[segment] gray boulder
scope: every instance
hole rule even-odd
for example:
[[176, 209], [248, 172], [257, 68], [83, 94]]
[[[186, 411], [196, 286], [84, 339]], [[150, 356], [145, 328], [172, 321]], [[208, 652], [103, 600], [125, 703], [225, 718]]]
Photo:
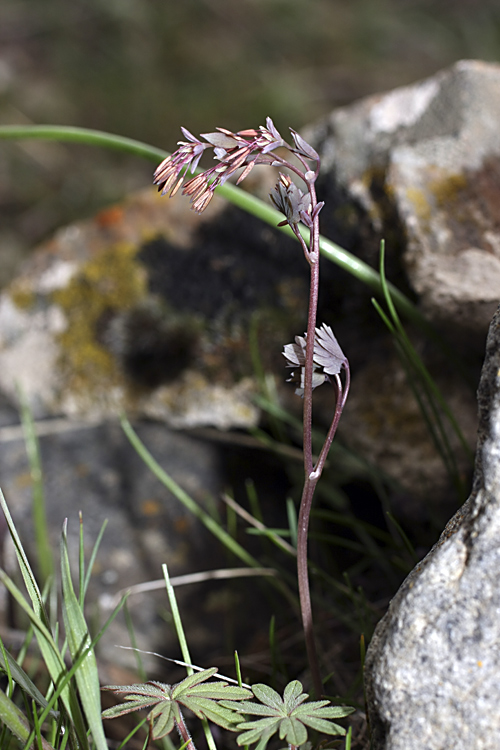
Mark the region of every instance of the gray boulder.
[[377, 627], [367, 654], [365, 669], [366, 693], [374, 750], [445, 750], [466, 747], [470, 750], [498, 750], [500, 734], [500, 590], [498, 584], [500, 551], [500, 307], [495, 314], [489, 330], [485, 359], [478, 392], [479, 414], [479, 434], [473, 490], [469, 499], [448, 524], [438, 542], [422, 562], [415, 567], [391, 602], [388, 611]]
[[[352, 238], [356, 251], [372, 257], [377, 250], [375, 238], [379, 234], [388, 240], [388, 251], [401, 253], [405, 274], [422, 307], [433, 321], [461, 340], [482, 350], [484, 336], [497, 304], [500, 285], [500, 227], [498, 219], [500, 156], [500, 65], [466, 60], [421, 82], [382, 94], [368, 97], [353, 105], [337, 109], [310, 129], [307, 134], [323, 156], [323, 167], [333, 194], [340, 197], [332, 218], [337, 224], [337, 232]], [[365, 232], [352, 232], [356, 206]]]

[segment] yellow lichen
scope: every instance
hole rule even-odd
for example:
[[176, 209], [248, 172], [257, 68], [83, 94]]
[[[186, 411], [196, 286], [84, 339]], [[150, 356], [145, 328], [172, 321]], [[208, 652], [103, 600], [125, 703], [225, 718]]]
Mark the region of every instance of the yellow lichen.
[[89, 395], [121, 383], [122, 379], [112, 355], [98, 339], [99, 326], [104, 316], [127, 309], [134, 305], [146, 292], [146, 271], [136, 260], [137, 247], [120, 245], [101, 252], [85, 263], [64, 288], [53, 292], [50, 299], [64, 311], [67, 324], [66, 329], [57, 336], [60, 349], [60, 369], [65, 379], [66, 388], [75, 394], [85, 392]]
[[407, 198], [413, 205], [416, 215], [421, 221], [428, 222], [431, 217], [431, 209], [427, 197], [422, 189], [409, 187], [406, 192]]
[[18, 281], [13, 283], [10, 288], [10, 297], [15, 306], [19, 309], [27, 312], [35, 306], [36, 296], [32, 289], [25, 286], [25, 285]]
[[436, 201], [437, 208], [440, 208], [457, 200], [461, 191], [463, 191], [467, 185], [466, 177], [462, 174], [452, 174], [445, 177], [432, 180], [429, 184], [429, 189]]

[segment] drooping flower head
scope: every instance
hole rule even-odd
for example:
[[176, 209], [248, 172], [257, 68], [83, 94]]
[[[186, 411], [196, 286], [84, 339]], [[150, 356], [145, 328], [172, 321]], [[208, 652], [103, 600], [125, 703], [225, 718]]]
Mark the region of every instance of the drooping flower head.
[[271, 118], [267, 118], [265, 127], [261, 126], [257, 129], [243, 130], [235, 133], [223, 128], [217, 128], [216, 132], [201, 134], [200, 138], [196, 138], [186, 128], [181, 129], [187, 141], [178, 141], [179, 148], [159, 165], [154, 174], [154, 184], [158, 185], [162, 195], [169, 194], [171, 198], [179, 190], [188, 172], [194, 174], [202, 154], [207, 149], [212, 148], [217, 165], [194, 177], [185, 184], [182, 193], [190, 196], [192, 207], [197, 213], [201, 213], [208, 205], [216, 188], [223, 183], [239, 169], [244, 168], [238, 179], [237, 184], [243, 180], [257, 163], [272, 163], [272, 158], [267, 155], [276, 148], [285, 145], [283, 139], [273, 124]]
[[[314, 344], [313, 367], [313, 378], [312, 385], [313, 389], [321, 385], [332, 376], [340, 374], [342, 368], [346, 366], [347, 360], [338, 343], [331, 328], [324, 323], [320, 328], [316, 328]], [[296, 336], [294, 343], [285, 345], [283, 354], [287, 361], [287, 367], [293, 369], [287, 382], [293, 382], [298, 384], [296, 395], [304, 396], [307, 333], [303, 336]]]
[[[216, 165], [193, 177], [185, 183], [182, 192], [190, 197], [192, 208], [200, 214], [209, 204], [217, 187], [221, 185], [238, 170], [242, 169], [236, 184], [245, 179], [256, 164], [265, 164], [277, 166], [288, 165], [284, 159], [271, 153], [280, 147], [285, 147], [297, 156], [304, 166], [309, 159], [319, 163], [319, 154], [295, 131], [290, 128], [294, 146], [286, 143], [269, 116], [264, 127], [239, 131], [234, 133], [224, 128], [217, 128], [215, 132], [201, 134], [199, 139], [185, 128], [181, 129], [186, 141], [178, 141], [179, 148], [159, 165], [154, 174], [154, 184], [158, 185], [162, 195], [169, 194], [171, 198], [181, 188], [188, 173], [194, 174], [205, 149], [213, 149]], [[285, 223], [296, 223], [301, 220], [310, 225], [311, 219], [309, 212], [310, 198], [298, 189], [288, 176], [280, 175], [280, 179], [270, 197], [286, 217]], [[305, 171], [306, 175], [315, 173]], [[316, 213], [321, 209], [318, 205]]]

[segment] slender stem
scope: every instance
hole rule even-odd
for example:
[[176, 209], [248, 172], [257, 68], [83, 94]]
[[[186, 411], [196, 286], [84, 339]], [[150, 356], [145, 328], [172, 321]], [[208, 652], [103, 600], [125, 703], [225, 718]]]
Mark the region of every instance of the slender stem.
[[322, 473], [326, 459], [335, 435], [348, 394], [350, 386], [350, 374], [349, 365], [346, 359], [344, 366], [346, 374], [346, 383], [344, 389], [339, 375], [335, 375], [337, 390], [337, 400], [333, 419], [316, 465], [314, 468], [314, 473], [319, 479]]
[[176, 719], [176, 726], [183, 743], [187, 743], [185, 750], [196, 750], [195, 746], [190, 735], [187, 727], [185, 723], [184, 718], [179, 705], [178, 707], [178, 716]]
[[301, 501], [298, 521], [297, 536], [297, 572], [301, 613], [308, 660], [316, 699], [320, 699], [322, 692], [322, 684], [318, 661], [314, 635], [307, 560], [308, 536], [309, 518], [315, 489], [317, 482], [316, 478], [311, 479], [306, 475]]
[[[322, 693], [322, 684], [315, 643], [307, 561], [309, 518], [316, 485], [319, 477], [313, 473], [312, 440], [312, 402], [314, 358], [314, 346], [319, 287], [319, 219], [315, 217], [310, 234], [309, 262], [310, 266], [310, 291], [306, 343], [306, 358], [304, 372], [303, 442], [305, 479], [299, 513], [297, 535], [297, 572], [300, 604], [307, 654], [315, 693], [318, 700]], [[313, 211], [317, 202], [313, 179], [308, 184], [311, 201], [311, 208]]]

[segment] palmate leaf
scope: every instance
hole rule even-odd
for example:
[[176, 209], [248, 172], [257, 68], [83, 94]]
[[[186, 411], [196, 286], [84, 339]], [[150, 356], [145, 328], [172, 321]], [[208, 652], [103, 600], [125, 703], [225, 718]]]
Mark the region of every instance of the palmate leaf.
[[[278, 731], [280, 739], [285, 739], [289, 746], [299, 747], [307, 741], [308, 734], [307, 726], [324, 734], [335, 735], [344, 735], [346, 730], [329, 719], [342, 718], [353, 712], [353, 708], [336, 706], [332, 706], [328, 700], [313, 701], [307, 702], [308, 694], [302, 692], [302, 684], [295, 679], [286, 686], [283, 697], [267, 685], [259, 684], [252, 686], [253, 695], [261, 702], [245, 701], [231, 705], [242, 714], [266, 717], [248, 721], [238, 724], [238, 731], [242, 732], [237, 739], [238, 746], [258, 743], [256, 750], [264, 750], [270, 738]], [[226, 706], [225, 701], [221, 701], [221, 705]]]
[[176, 724], [181, 724], [182, 720], [180, 705], [186, 707], [201, 719], [205, 718], [230, 731], [236, 731], [236, 725], [242, 722], [243, 716], [236, 710], [241, 700], [251, 696], [251, 690], [229, 685], [225, 682], [205, 682], [217, 672], [217, 668], [211, 668], [193, 674], [174, 685], [153, 681], [147, 683], [124, 686], [107, 686], [103, 688], [123, 697], [126, 702], [105, 710], [102, 715], [104, 719], [112, 719], [140, 709], [152, 707], [147, 717], [150, 722], [152, 739], [160, 739], [170, 732]]

